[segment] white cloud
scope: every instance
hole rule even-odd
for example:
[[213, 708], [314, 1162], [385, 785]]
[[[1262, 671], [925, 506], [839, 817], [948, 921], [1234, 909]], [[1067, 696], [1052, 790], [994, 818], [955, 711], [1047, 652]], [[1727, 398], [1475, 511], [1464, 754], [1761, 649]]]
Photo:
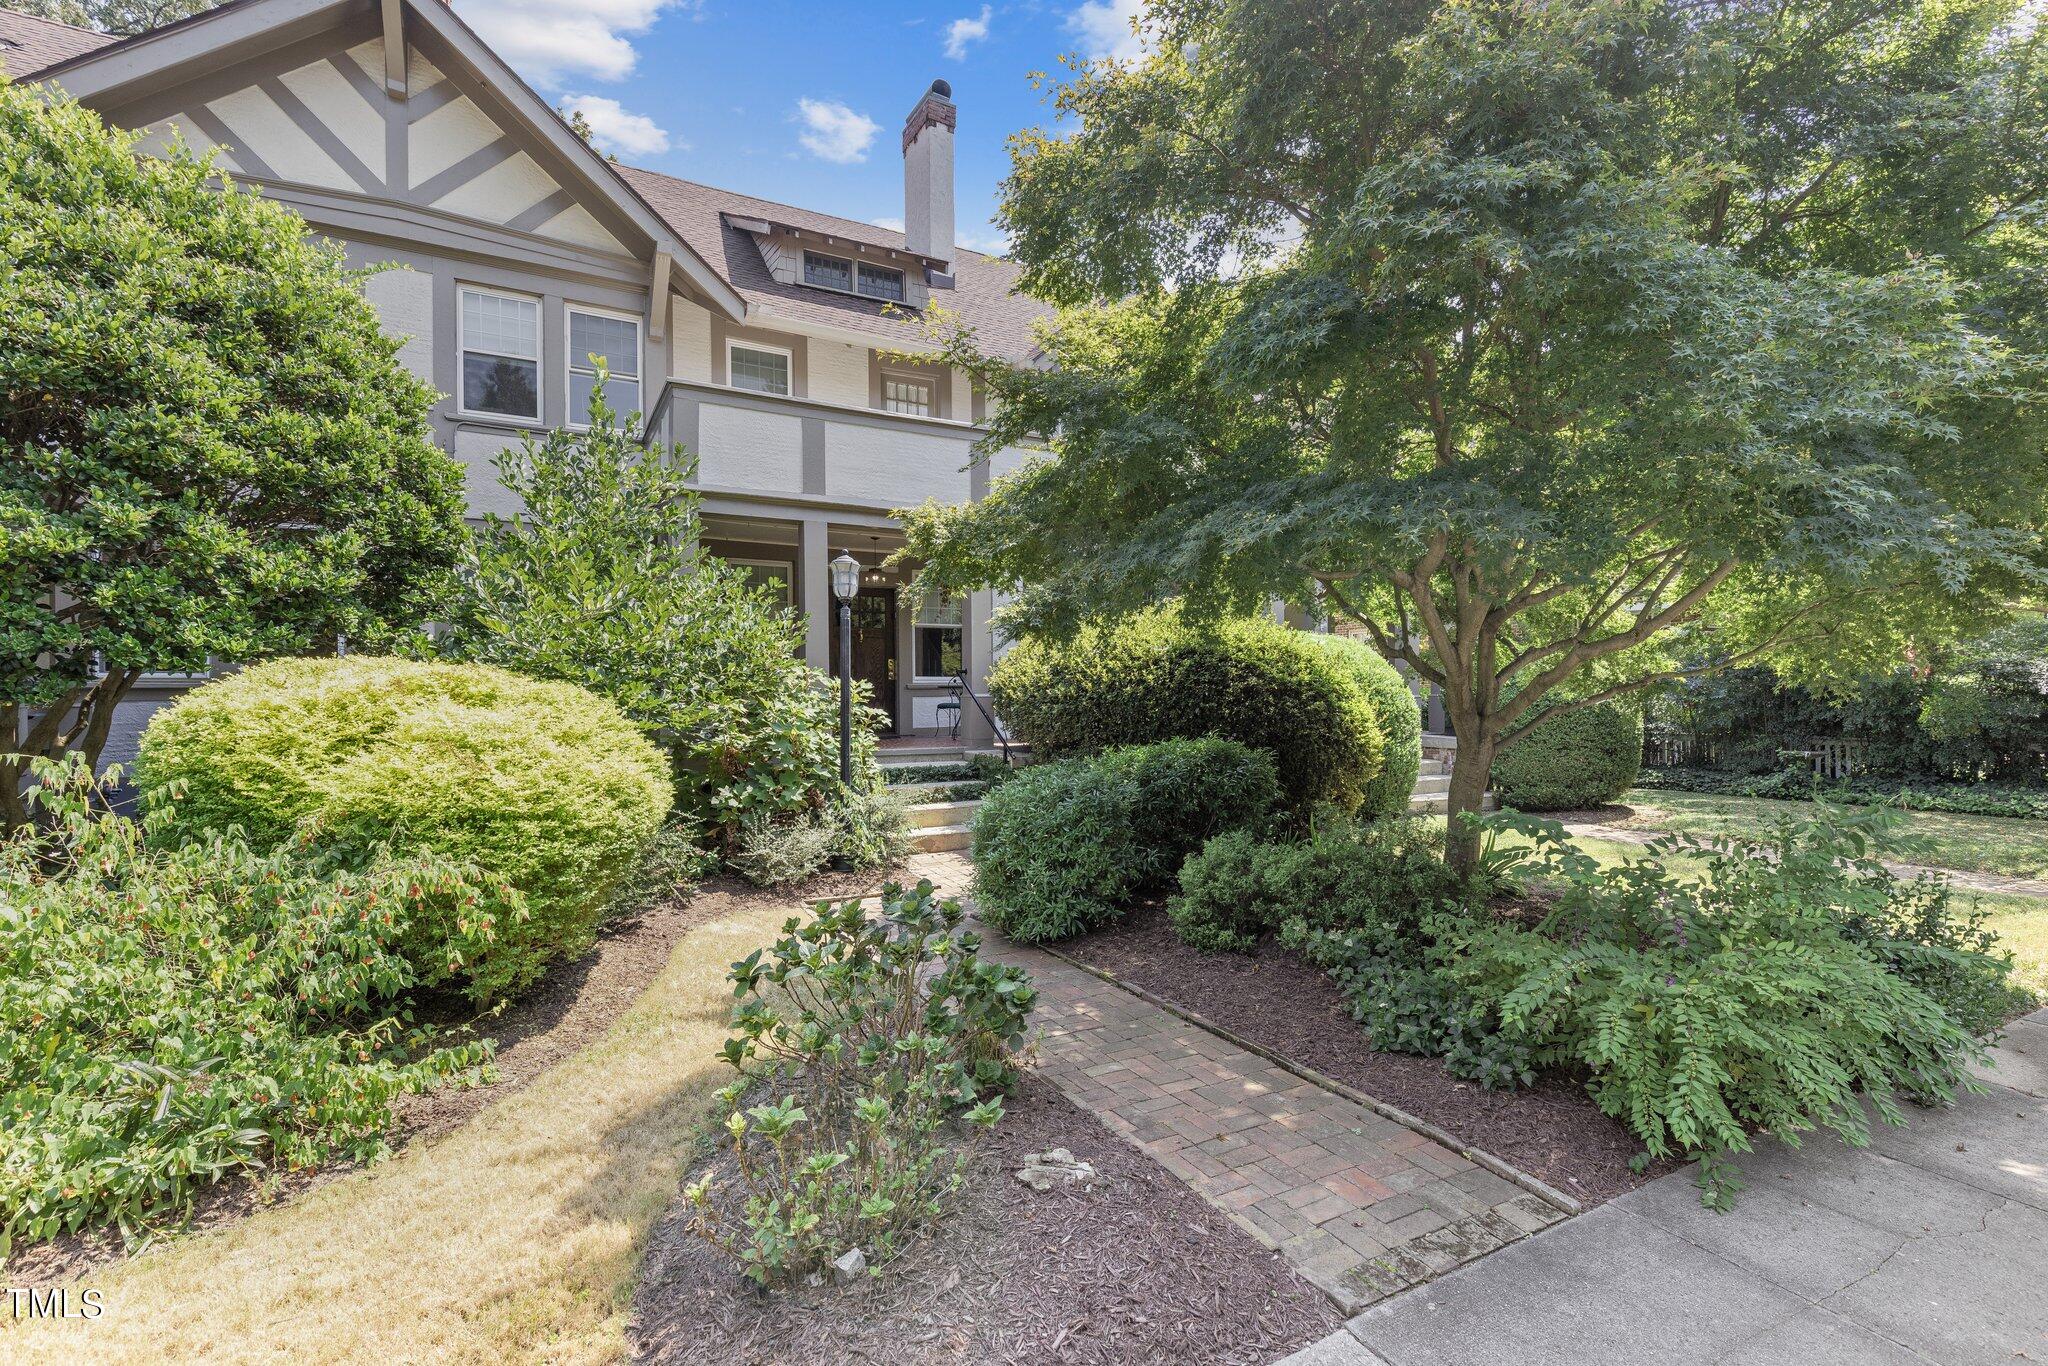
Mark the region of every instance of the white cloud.
[[905, 230], [905, 222], [902, 217], [885, 216], [868, 220], [872, 225], [896, 232], [901, 232]]
[[1114, 58], [1121, 60], [1133, 60], [1145, 56], [1149, 50], [1147, 40], [1132, 30], [1133, 21], [1142, 13], [1143, 0], [1088, 0], [1068, 16], [1066, 28], [1082, 41], [1085, 55], [1092, 59]]
[[630, 156], [646, 156], [668, 151], [672, 145], [672, 137], [649, 117], [626, 111], [616, 99], [586, 94], [570, 97], [563, 105], [565, 112], [581, 114], [591, 130], [593, 143], [602, 151]]
[[979, 252], [994, 256], [1006, 256], [1012, 247], [1007, 236], [994, 230], [983, 234], [967, 233], [960, 234], [957, 239], [960, 245]]
[[567, 78], [580, 75], [608, 81], [621, 79], [633, 72], [637, 55], [630, 39], [647, 31], [666, 8], [699, 9], [699, 0], [457, 0], [461, 17], [521, 75], [545, 88], [559, 88]]
[[798, 140], [804, 148], [824, 160], [844, 164], [864, 162], [881, 125], [840, 102], [801, 98], [798, 103], [798, 120], [805, 127]]
[[946, 56], [954, 60], [964, 60], [968, 46], [972, 43], [987, 39], [992, 11], [991, 6], [983, 5], [977, 18], [962, 17], [953, 20], [947, 27], [944, 50]]

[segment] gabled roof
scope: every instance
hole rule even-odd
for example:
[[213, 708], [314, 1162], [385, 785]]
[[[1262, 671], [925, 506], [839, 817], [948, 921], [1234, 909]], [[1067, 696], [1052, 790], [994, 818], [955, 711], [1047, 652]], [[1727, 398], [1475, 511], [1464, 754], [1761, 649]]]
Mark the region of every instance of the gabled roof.
[[[930, 342], [920, 313], [877, 301], [775, 281], [753, 237], [721, 216], [759, 219], [888, 251], [907, 253], [903, 232], [723, 190], [641, 168], [615, 165], [598, 156], [447, 5], [435, 0], [408, 1], [408, 12], [441, 35], [599, 191], [608, 191], [663, 249], [671, 249], [679, 275], [733, 316], [768, 327], [778, 320], [860, 332], [914, 351]], [[228, 4], [122, 39], [0, 8], [0, 58], [14, 78], [55, 79], [87, 98], [134, 81], [161, 65], [191, 62], [211, 45], [224, 44], [270, 22], [296, 22], [350, 0], [231, 0]], [[958, 247], [953, 260], [954, 289], [932, 291], [932, 302], [972, 328], [984, 350], [1017, 363], [1032, 363], [1038, 355], [1033, 324], [1052, 312], [1048, 306], [1016, 292], [1019, 268], [998, 257]]]
[[[638, 168], [619, 167], [625, 178], [691, 247], [711, 263], [748, 302], [750, 321], [759, 315], [856, 330], [918, 350], [929, 341], [921, 315], [877, 301], [776, 281], [772, 276], [751, 234], [723, 220], [723, 215], [760, 219], [885, 250], [907, 252], [903, 233], [854, 220], [769, 201]], [[934, 306], [954, 313], [975, 332], [984, 351], [1018, 363], [1029, 363], [1038, 353], [1032, 324], [1051, 313], [1049, 306], [1014, 291], [1020, 268], [1001, 258], [957, 247], [953, 264], [955, 288], [931, 291]]]
[[12, 10], [0, 10], [0, 71], [17, 80], [42, 69], [116, 42], [112, 36]]

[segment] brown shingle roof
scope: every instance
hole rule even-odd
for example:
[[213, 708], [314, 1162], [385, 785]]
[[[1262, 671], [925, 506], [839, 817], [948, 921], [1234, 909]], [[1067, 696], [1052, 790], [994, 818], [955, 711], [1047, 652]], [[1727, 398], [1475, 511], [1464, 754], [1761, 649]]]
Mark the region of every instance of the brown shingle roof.
[[[656, 212], [751, 304], [787, 318], [824, 325], [857, 328], [914, 349], [928, 343], [924, 322], [916, 312], [888, 311], [882, 303], [779, 282], [771, 276], [754, 240], [744, 231], [726, 224], [720, 214], [762, 219], [887, 250], [906, 251], [903, 234], [858, 221], [784, 205], [634, 167], [618, 167], [625, 179]], [[1032, 323], [1052, 312], [1046, 304], [1014, 292], [1019, 270], [1011, 261], [957, 247], [954, 262], [955, 289], [932, 291], [934, 304], [958, 316], [975, 333], [983, 350], [1021, 364], [1032, 361], [1037, 352]]]
[[20, 79], [44, 68], [118, 41], [112, 36], [8, 9], [0, 9], [0, 69], [13, 79]]

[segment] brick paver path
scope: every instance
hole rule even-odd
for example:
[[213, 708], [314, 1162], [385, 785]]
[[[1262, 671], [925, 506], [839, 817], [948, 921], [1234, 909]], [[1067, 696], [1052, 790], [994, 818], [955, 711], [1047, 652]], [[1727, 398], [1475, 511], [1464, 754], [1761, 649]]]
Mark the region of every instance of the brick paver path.
[[[1356, 1309], [1467, 1262], [1563, 1217], [1558, 1210], [1429, 1138], [1294, 1075], [1268, 1061], [1059, 959], [991, 936], [984, 953], [1028, 968], [1041, 994], [1033, 1019], [1041, 1069], [1069, 1098], [1153, 1156], [1349, 1309]], [[914, 858], [910, 870], [952, 893], [964, 892], [971, 867], [957, 854]]]

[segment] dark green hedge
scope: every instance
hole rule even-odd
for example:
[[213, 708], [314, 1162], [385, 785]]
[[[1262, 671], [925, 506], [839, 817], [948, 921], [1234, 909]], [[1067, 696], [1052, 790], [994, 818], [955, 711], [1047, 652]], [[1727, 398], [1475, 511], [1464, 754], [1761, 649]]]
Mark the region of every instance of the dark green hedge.
[[1285, 805], [1299, 815], [1322, 801], [1356, 812], [1386, 768], [1386, 732], [1356, 662], [1318, 644], [1316, 637], [1264, 619], [1238, 619], [1194, 625], [1167, 610], [1085, 630], [1066, 643], [1022, 642], [1008, 652], [989, 677], [998, 714], [1045, 759], [1091, 753], [1116, 746], [1212, 735], [1232, 739], [1273, 755]]
[[1270, 756], [1233, 741], [1208, 738], [1117, 749], [1093, 756], [1033, 765], [988, 794], [975, 821], [976, 899], [984, 919], [1014, 940], [1035, 942], [1068, 938], [1112, 919], [1140, 894], [1168, 887], [1186, 857], [1221, 832], [1265, 823], [1280, 796]]
[[1644, 728], [1639, 709], [1622, 703], [1603, 703], [1546, 718], [1496, 757], [1490, 778], [1493, 791], [1501, 806], [1529, 812], [1584, 809], [1615, 800], [1635, 783], [1640, 767]]
[[1643, 769], [1635, 784], [1640, 787], [1746, 797], [1797, 800], [1820, 799], [1850, 805], [1894, 805], [1903, 809], [2048, 820], [2048, 791], [1983, 784], [1962, 785], [1877, 779], [1855, 779], [1845, 783], [1820, 782], [1804, 771], [1784, 770], [1758, 775], [1733, 774], [1716, 770], [1686, 769]]

